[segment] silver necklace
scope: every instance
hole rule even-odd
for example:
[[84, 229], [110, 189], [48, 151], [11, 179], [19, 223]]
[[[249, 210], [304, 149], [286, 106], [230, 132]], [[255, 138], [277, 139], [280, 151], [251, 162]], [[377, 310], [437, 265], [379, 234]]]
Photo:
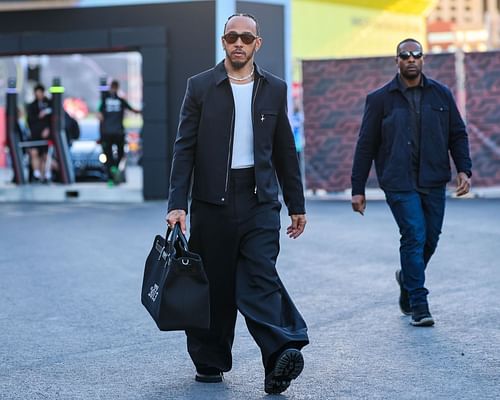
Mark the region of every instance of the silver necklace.
[[240, 81], [244, 81], [250, 78], [251, 78], [254, 73], [254, 67], [252, 67], [252, 69], [249, 75], [245, 76], [246, 77], [238, 78], [233, 76], [228, 73], [227, 72], [227, 76], [231, 79], [239, 82]]

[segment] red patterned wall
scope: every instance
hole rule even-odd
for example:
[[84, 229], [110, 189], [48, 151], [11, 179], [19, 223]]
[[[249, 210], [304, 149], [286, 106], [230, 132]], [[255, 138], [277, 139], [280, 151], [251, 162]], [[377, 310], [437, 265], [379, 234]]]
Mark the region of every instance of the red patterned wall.
[[471, 148], [471, 154], [473, 166], [473, 184], [477, 186], [489, 186], [500, 185], [500, 52], [491, 52], [487, 53], [474, 53], [466, 54], [465, 60], [466, 82], [466, 115]]

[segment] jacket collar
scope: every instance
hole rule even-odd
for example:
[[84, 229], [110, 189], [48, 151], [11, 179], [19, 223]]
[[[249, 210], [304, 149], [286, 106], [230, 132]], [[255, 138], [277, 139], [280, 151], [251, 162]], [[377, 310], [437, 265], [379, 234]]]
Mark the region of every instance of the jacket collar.
[[[224, 65], [224, 60], [218, 64], [214, 67], [214, 71], [216, 83], [216, 85], [219, 85], [224, 81], [228, 79], [227, 74], [227, 72]], [[254, 71], [255, 75], [264, 79], [267, 79], [266, 72], [256, 64], [254, 62]]]
[[[389, 91], [391, 91], [400, 90], [399, 75], [400, 74], [396, 74], [396, 75], [392, 80], [389, 85]], [[422, 72], [422, 76], [421, 87], [424, 88], [434, 85], [433, 81], [428, 79]]]

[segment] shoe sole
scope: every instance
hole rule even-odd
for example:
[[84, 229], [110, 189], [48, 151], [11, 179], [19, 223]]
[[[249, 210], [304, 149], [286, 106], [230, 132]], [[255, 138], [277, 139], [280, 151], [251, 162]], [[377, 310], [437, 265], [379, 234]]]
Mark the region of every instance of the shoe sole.
[[415, 321], [411, 320], [410, 323], [411, 325], [419, 327], [428, 327], [433, 326], [435, 322], [434, 321], [432, 317], [425, 317], [427, 318], [423, 318], [419, 321]]
[[[400, 288], [400, 298], [401, 298], [403, 294], [403, 289], [402, 284], [400, 280], [400, 271], [402, 270], [397, 270], [395, 273], [395, 277], [398, 284]], [[400, 310], [403, 314], [408, 316], [413, 314], [412, 313], [411, 310], [406, 310], [402, 308], [400, 303], [399, 301], [399, 306]]]
[[223, 381], [223, 376], [221, 375], [207, 375], [197, 374], [195, 375], [195, 379], [197, 382], [206, 383], [219, 383]]
[[269, 394], [279, 394], [285, 391], [290, 385], [292, 380], [296, 379], [302, 372], [304, 365], [304, 360], [300, 351], [296, 349], [287, 349], [279, 356], [274, 369], [272, 373], [267, 376], [265, 382], [265, 392]]

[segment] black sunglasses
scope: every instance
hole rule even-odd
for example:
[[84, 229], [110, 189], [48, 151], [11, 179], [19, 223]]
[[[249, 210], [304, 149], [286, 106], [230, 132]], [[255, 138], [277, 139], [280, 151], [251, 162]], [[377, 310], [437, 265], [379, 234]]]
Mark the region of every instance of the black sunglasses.
[[258, 37], [250, 33], [245, 33], [239, 34], [235, 32], [230, 32], [224, 35], [223, 34], [223, 38], [228, 44], [233, 44], [237, 42], [238, 38], [242, 38], [241, 39], [243, 43], [248, 45], [254, 42]]
[[398, 54], [399, 55], [397, 56], [403, 60], [407, 60], [411, 57], [409, 56], [413, 56], [414, 59], [419, 59], [423, 57], [423, 55], [422, 51], [418, 50], [419, 51], [403, 51]]

